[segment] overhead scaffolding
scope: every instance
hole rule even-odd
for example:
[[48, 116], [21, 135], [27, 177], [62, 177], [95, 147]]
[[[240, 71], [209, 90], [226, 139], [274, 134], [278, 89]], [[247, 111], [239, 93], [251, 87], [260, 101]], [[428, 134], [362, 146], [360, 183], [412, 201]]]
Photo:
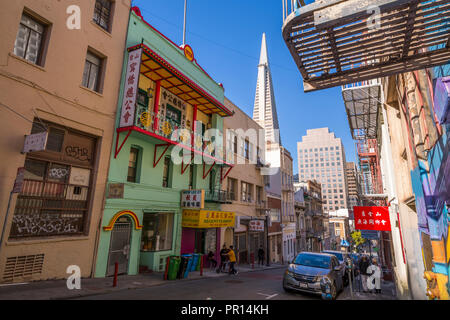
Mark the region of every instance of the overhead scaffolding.
[[304, 88], [306, 92], [359, 82], [410, 71], [447, 64], [450, 60], [450, 29], [449, 25], [450, 9], [450, 0], [320, 0], [307, 4], [303, 1], [293, 0], [283, 0], [283, 37], [293, 57], [304, 80]]

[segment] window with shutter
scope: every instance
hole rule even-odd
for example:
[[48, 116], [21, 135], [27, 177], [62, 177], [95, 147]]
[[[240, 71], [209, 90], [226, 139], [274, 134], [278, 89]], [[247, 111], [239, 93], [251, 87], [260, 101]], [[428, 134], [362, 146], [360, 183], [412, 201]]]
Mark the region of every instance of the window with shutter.
[[41, 59], [43, 39], [46, 26], [30, 16], [24, 13], [23, 12], [16, 38], [14, 49], [14, 54], [32, 63], [40, 65]]

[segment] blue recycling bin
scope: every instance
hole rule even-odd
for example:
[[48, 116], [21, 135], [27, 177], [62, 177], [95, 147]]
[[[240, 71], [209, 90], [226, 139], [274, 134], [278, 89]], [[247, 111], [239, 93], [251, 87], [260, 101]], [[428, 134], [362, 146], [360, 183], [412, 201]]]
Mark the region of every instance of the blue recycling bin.
[[199, 261], [200, 254], [192, 254], [192, 263], [190, 267], [190, 271], [196, 271], [197, 266]]
[[185, 258], [186, 259], [188, 259], [186, 270], [184, 274], [184, 278], [187, 278], [192, 266], [193, 260], [193, 255], [191, 254], [185, 254], [181, 256]]

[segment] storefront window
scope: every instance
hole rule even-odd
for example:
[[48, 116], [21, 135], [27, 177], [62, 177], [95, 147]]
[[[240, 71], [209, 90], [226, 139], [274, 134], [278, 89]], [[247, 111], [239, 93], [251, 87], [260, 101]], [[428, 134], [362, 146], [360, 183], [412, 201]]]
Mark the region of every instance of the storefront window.
[[141, 245], [141, 251], [151, 251], [153, 252], [158, 251], [172, 250], [173, 226], [173, 221], [174, 213], [148, 213], [144, 214], [143, 225], [143, 231]]

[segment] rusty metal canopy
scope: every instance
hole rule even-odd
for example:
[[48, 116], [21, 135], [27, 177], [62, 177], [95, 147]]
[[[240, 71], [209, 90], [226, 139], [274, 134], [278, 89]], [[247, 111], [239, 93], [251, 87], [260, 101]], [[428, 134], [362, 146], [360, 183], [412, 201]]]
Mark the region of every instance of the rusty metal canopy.
[[[445, 64], [450, 61], [449, 37], [450, 0], [316, 0], [315, 2], [295, 9], [286, 19], [283, 26], [283, 37], [304, 79], [304, 91], [310, 91], [328, 88]], [[379, 21], [375, 13], [376, 7], [380, 9]]]
[[359, 83], [343, 86], [342, 91], [343, 98], [345, 105], [348, 118], [349, 124], [353, 139], [357, 140], [377, 138], [377, 126], [381, 103], [381, 82], [378, 80]]

